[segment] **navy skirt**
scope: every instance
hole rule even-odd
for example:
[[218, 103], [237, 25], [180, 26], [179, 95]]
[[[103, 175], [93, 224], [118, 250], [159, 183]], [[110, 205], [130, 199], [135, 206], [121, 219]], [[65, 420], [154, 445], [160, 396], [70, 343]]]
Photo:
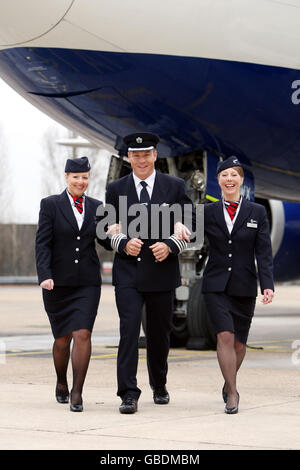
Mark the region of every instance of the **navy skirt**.
[[53, 335], [55, 339], [69, 334], [73, 331], [80, 329], [86, 329], [92, 332], [99, 304], [101, 290], [100, 286], [81, 286], [77, 287], [69, 286], [54, 286], [53, 290], [42, 289], [44, 305], [46, 311], [49, 319]]
[[208, 293], [203, 293], [204, 299], [214, 330], [215, 334], [217, 334], [223, 331], [229, 331], [233, 332], [237, 340], [244, 344], [246, 344], [254, 312], [256, 300], [256, 297], [249, 297], [233, 296], [229, 295], [225, 292], [210, 292]]

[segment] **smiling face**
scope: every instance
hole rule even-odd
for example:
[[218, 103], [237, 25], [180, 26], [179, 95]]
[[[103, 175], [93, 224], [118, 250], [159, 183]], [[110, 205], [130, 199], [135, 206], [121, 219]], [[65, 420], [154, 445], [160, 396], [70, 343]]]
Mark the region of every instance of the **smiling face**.
[[153, 149], [152, 150], [140, 151], [128, 151], [128, 158], [131, 165], [133, 171], [136, 176], [143, 180], [147, 178], [153, 173], [156, 159], [157, 157], [157, 151]]
[[234, 201], [239, 200], [240, 196], [240, 188], [244, 180], [243, 175], [243, 171], [241, 167], [232, 167], [221, 171], [218, 175], [218, 179], [219, 185], [222, 191], [224, 199], [230, 201]]
[[81, 197], [87, 188], [89, 183], [89, 172], [78, 173], [74, 173], [70, 172], [65, 174], [67, 184], [69, 193], [73, 196]]

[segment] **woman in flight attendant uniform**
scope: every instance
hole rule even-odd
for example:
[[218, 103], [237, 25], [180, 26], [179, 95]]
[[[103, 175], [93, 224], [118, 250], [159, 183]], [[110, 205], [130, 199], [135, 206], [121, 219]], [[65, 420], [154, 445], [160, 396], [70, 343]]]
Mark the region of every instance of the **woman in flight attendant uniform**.
[[70, 355], [70, 345], [73, 338], [73, 345], [71, 358], [73, 375], [73, 384], [70, 396], [70, 411], [83, 411], [82, 390], [87, 371], [91, 353], [91, 335], [99, 303], [101, 286], [100, 263], [95, 249], [96, 227], [94, 219], [97, 208], [101, 202], [84, 194], [88, 186], [90, 166], [87, 157], [72, 159], [67, 160], [65, 168], [67, 187], [62, 194], [42, 198], [36, 240], [36, 263], [39, 283], [42, 288], [44, 305], [49, 318], [54, 339], [53, 350], [54, 364], [57, 376], [56, 392], [56, 398], [59, 403], [69, 403], [69, 392], [67, 380], [67, 371]]
[[226, 414], [234, 414], [238, 412], [239, 396], [236, 387], [237, 372], [241, 365], [246, 353], [246, 344], [255, 306], [257, 291], [257, 277], [255, 263], [256, 258], [263, 305], [271, 302], [274, 294], [272, 253], [268, 221], [264, 206], [245, 200], [240, 194], [240, 188], [243, 183], [243, 170], [241, 164], [236, 157], [230, 157], [224, 161], [220, 162], [217, 169], [218, 181], [223, 197], [221, 201], [205, 204], [204, 221], [205, 233], [209, 242], [209, 258], [204, 271], [202, 289], [206, 306], [217, 337], [217, 357], [225, 382], [222, 392]]

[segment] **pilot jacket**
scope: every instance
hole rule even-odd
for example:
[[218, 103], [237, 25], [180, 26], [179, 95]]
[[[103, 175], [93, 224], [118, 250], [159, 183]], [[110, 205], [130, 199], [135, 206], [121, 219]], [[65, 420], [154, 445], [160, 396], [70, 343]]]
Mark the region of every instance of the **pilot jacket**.
[[[269, 225], [265, 208], [259, 204], [251, 202], [243, 198], [240, 209], [230, 235], [225, 221], [222, 201], [206, 204], [204, 212], [204, 230], [209, 242], [209, 258], [203, 274], [202, 292], [226, 292], [230, 295], [234, 296], [257, 297], [257, 271], [262, 295], [265, 288], [274, 290], [273, 277], [273, 261], [269, 230]], [[258, 265], [256, 271], [255, 259]]]
[[[133, 287], [144, 292], [167, 291], [173, 290], [181, 284], [178, 255], [187, 246], [186, 242], [179, 241], [172, 235], [174, 229], [175, 217], [171, 214], [168, 230], [170, 236], [164, 239], [161, 237], [162, 233], [160, 225], [158, 237], [154, 239], [141, 239], [144, 243], [138, 257], [127, 255], [124, 249], [129, 240], [128, 233], [121, 234], [115, 245], [116, 251], [113, 267], [113, 285], [126, 287]], [[192, 207], [192, 203], [186, 193], [184, 180], [156, 171], [156, 175], [150, 204], [148, 224], [149, 236], [151, 235], [151, 205], [154, 204], [160, 205], [163, 218], [163, 211], [168, 209], [174, 204], [178, 204], [181, 208], [184, 215], [184, 205]], [[119, 222], [119, 196], [127, 196], [127, 215], [129, 207], [140, 202], [139, 201], [132, 174], [132, 173], [115, 181], [108, 185], [106, 197], [106, 204], [112, 204], [116, 210], [116, 222]], [[157, 262], [150, 248], [149, 247], [158, 241], [164, 241], [169, 247], [171, 251], [170, 255], [162, 262]], [[135, 216], [127, 216], [127, 227], [129, 227]], [[124, 229], [124, 224], [122, 224], [122, 232]]]
[[102, 203], [94, 198], [85, 196], [85, 213], [83, 225], [79, 231], [79, 229], [67, 194], [65, 190], [59, 195], [54, 195], [42, 199], [39, 217], [38, 228], [36, 236], [36, 265], [39, 284], [46, 279], [54, 279], [54, 286], [101, 286], [101, 281], [100, 264], [95, 247], [96, 231], [95, 218], [97, 207]]

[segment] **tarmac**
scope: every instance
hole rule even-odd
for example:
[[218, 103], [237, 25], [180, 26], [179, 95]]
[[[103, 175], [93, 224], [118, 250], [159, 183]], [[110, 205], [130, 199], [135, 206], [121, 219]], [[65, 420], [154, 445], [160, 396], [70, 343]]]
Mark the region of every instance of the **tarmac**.
[[[0, 359], [0, 450], [93, 450], [109, 456], [116, 450], [124, 452], [142, 450], [153, 453], [166, 450], [177, 452], [198, 452], [205, 450], [300, 450], [300, 285], [276, 285], [276, 294], [273, 304], [264, 306], [258, 301], [249, 339], [246, 358], [238, 376], [238, 388], [240, 395], [239, 413], [232, 416], [225, 414], [221, 393], [223, 381], [214, 351], [200, 351], [181, 348], [171, 349], [169, 359], [168, 387], [171, 402], [167, 405], [154, 405], [148, 381], [145, 349], [141, 349], [138, 372], [138, 385], [142, 390], [137, 413], [133, 415], [120, 415], [119, 410], [120, 400], [116, 395], [116, 363], [118, 339], [118, 316], [114, 301], [114, 292], [112, 286], [104, 285], [93, 335], [93, 351], [83, 393], [84, 412], [80, 413], [71, 413], [68, 405], [57, 404], [54, 396], [55, 376], [51, 352], [53, 340], [47, 317], [43, 308], [40, 288], [36, 286], [0, 286], [0, 316], [1, 320]], [[71, 367], [69, 367], [69, 383], [71, 384]]]

